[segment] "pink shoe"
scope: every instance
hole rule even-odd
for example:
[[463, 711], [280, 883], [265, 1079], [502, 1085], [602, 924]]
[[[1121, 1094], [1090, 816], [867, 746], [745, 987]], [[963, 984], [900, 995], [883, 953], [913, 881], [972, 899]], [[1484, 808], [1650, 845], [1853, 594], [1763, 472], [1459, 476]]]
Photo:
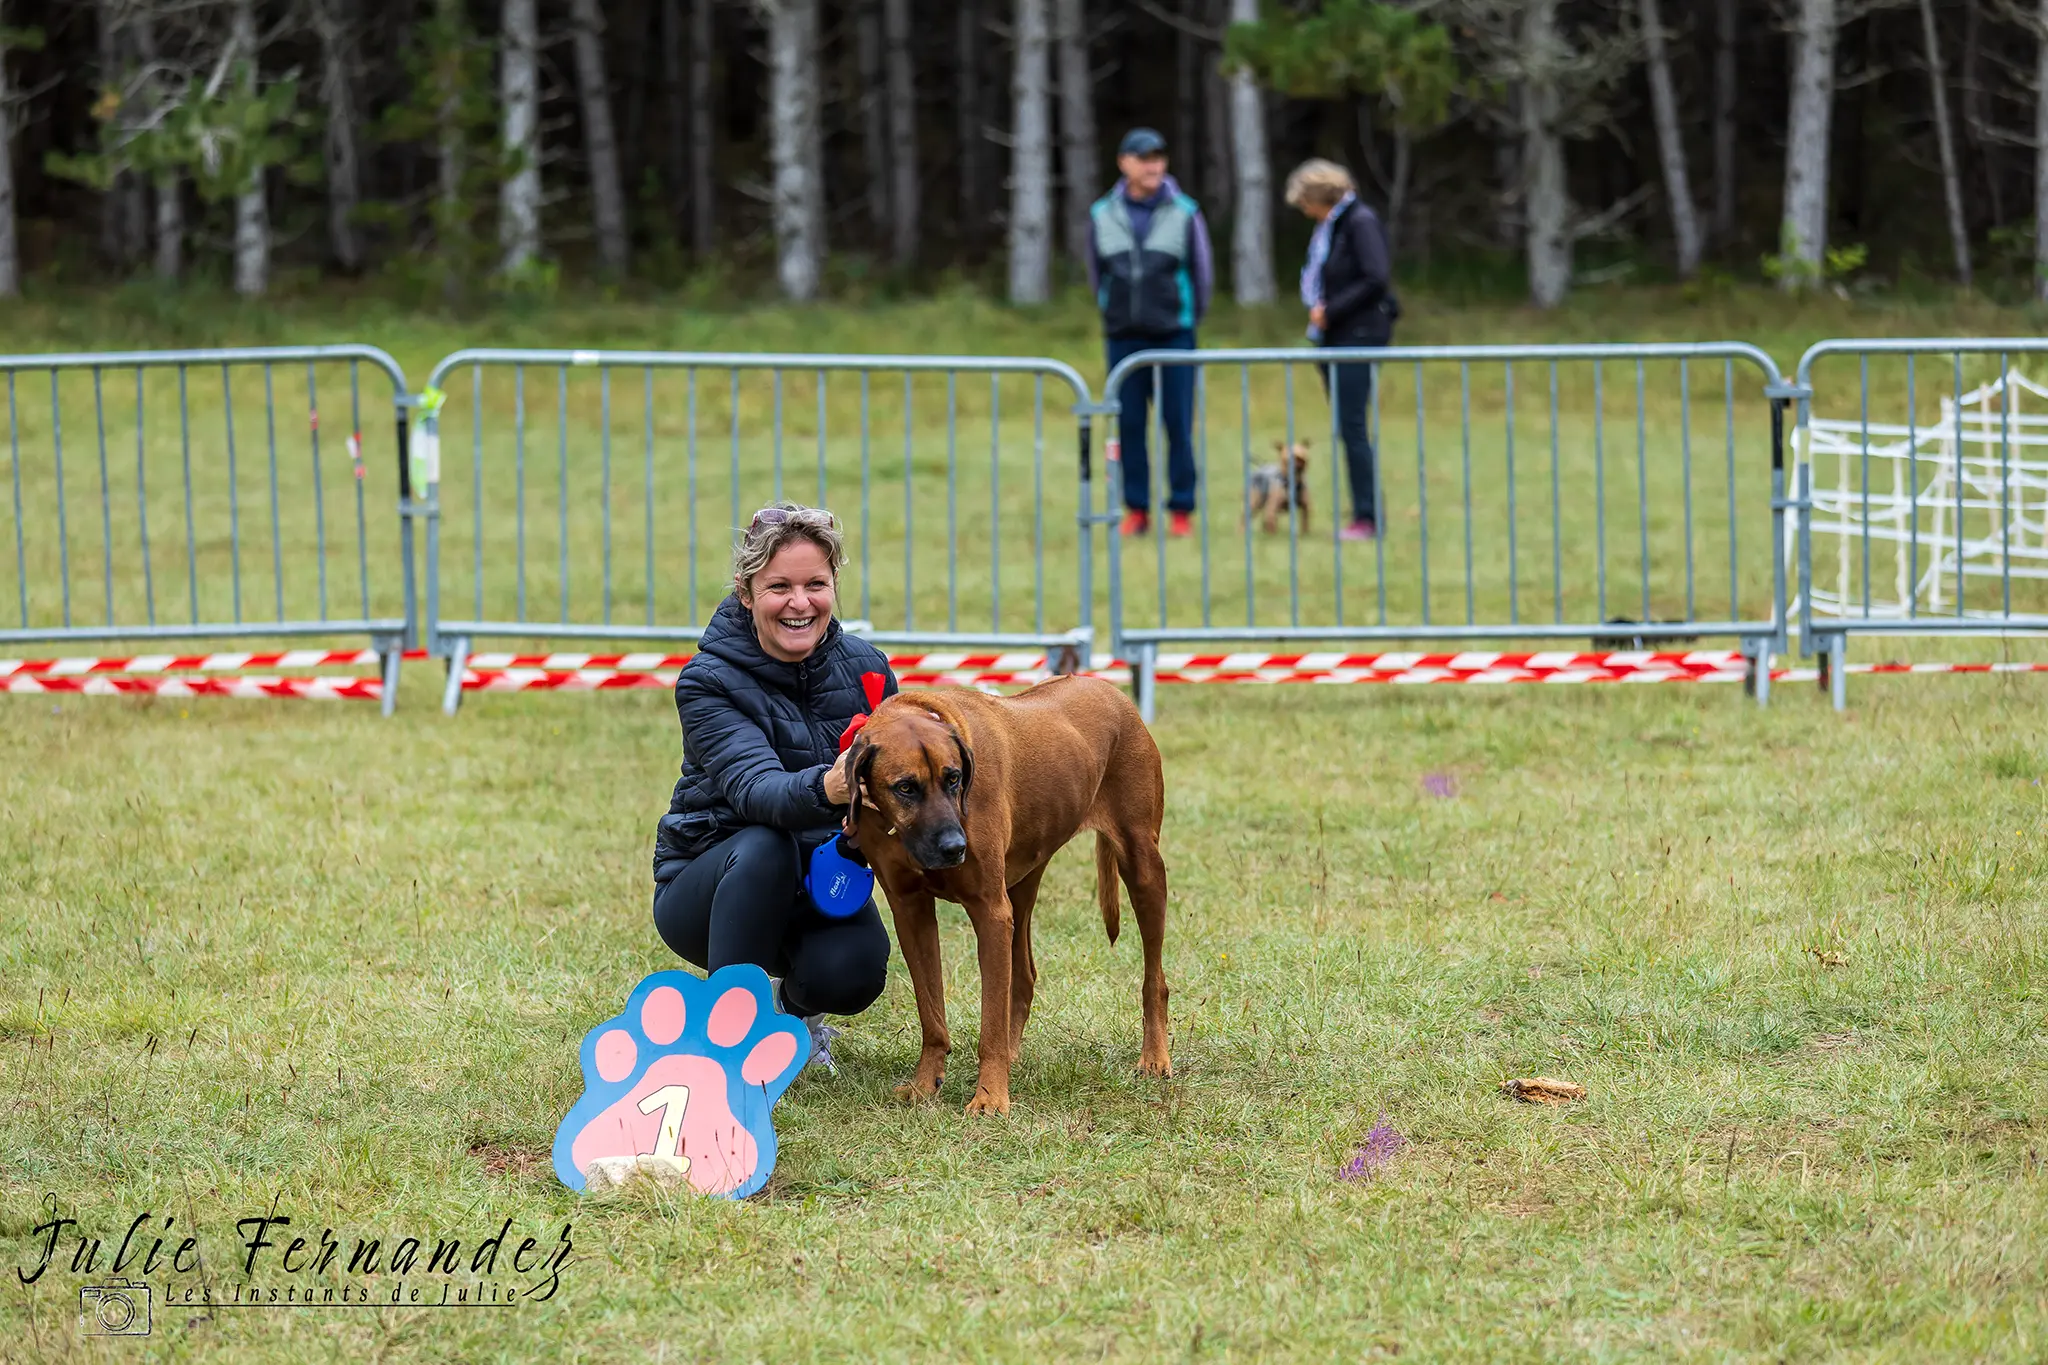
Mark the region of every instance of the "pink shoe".
[[1124, 536], [1138, 536], [1148, 534], [1150, 527], [1150, 517], [1148, 512], [1140, 509], [1131, 509], [1126, 512], [1120, 525], [1120, 534]]
[[1377, 539], [1377, 525], [1370, 519], [1361, 518], [1350, 522], [1340, 531], [1340, 539], [1344, 541], [1372, 541]]

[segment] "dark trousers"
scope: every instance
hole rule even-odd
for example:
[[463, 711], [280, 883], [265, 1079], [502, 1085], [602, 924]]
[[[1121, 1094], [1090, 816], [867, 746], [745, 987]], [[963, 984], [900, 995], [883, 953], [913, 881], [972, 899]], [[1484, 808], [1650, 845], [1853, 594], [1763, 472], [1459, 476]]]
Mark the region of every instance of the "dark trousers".
[[837, 920], [820, 914], [802, 888], [801, 870], [810, 850], [787, 831], [757, 826], [736, 833], [689, 862], [671, 880], [657, 886], [653, 904], [654, 923], [666, 944], [683, 959], [709, 972], [735, 963], [751, 963], [783, 978], [780, 991], [787, 1010], [798, 1015], [859, 1013], [880, 997], [885, 984], [890, 942], [872, 898], [855, 916]]
[[[1197, 501], [1197, 473], [1193, 449], [1192, 426], [1195, 367], [1176, 365], [1157, 369], [1160, 416], [1167, 437], [1170, 490], [1167, 505], [1170, 510], [1192, 512]], [[1154, 396], [1154, 370], [1146, 368], [1134, 372], [1121, 384], [1119, 426], [1125, 503], [1131, 509], [1150, 510], [1151, 496], [1148, 442], [1149, 408]], [[1196, 350], [1195, 333], [1189, 329], [1159, 336], [1107, 337], [1108, 359], [1112, 369], [1125, 358], [1144, 350]]]
[[1374, 367], [1368, 362], [1321, 363], [1316, 367], [1333, 407], [1339, 437], [1342, 443], [1350, 488], [1353, 520], [1370, 520], [1377, 523], [1375, 453], [1371, 442], [1370, 411]]

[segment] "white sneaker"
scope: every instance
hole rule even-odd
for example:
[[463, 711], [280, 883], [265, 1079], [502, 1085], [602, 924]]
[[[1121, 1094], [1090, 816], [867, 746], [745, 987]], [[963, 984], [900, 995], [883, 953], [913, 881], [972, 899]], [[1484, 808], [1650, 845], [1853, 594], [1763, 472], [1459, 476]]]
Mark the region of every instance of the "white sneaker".
[[[805, 1069], [819, 1064], [827, 1074], [837, 1076], [839, 1069], [830, 1051], [832, 1042], [842, 1034], [843, 1030], [825, 1022], [825, 1016], [821, 1013], [800, 1017], [811, 1037], [811, 1050]], [[770, 977], [777, 1009], [786, 1014], [791, 1013], [780, 990], [782, 978]]]
[[832, 1042], [844, 1032], [841, 1028], [826, 1023], [823, 1013], [802, 1018], [804, 1023], [811, 1036], [812, 1047], [806, 1070], [811, 1065], [821, 1065], [827, 1074], [835, 1076], [840, 1072], [831, 1052]]

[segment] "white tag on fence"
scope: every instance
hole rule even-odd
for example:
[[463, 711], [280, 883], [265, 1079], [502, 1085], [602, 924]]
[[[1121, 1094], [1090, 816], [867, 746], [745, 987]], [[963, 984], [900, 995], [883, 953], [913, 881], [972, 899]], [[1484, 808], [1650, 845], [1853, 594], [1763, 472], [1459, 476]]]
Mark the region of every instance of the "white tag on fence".
[[440, 442], [438, 432], [423, 427], [414, 431], [412, 440], [413, 474], [415, 484], [422, 486], [438, 485], [440, 469]]

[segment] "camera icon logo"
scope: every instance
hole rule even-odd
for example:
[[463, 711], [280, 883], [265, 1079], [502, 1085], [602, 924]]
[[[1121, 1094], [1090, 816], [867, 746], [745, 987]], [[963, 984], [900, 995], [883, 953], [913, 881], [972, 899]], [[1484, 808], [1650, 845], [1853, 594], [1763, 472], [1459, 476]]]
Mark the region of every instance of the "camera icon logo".
[[82, 1285], [79, 1290], [81, 1335], [148, 1335], [151, 1330], [151, 1291], [147, 1283], [116, 1278], [99, 1285]]

